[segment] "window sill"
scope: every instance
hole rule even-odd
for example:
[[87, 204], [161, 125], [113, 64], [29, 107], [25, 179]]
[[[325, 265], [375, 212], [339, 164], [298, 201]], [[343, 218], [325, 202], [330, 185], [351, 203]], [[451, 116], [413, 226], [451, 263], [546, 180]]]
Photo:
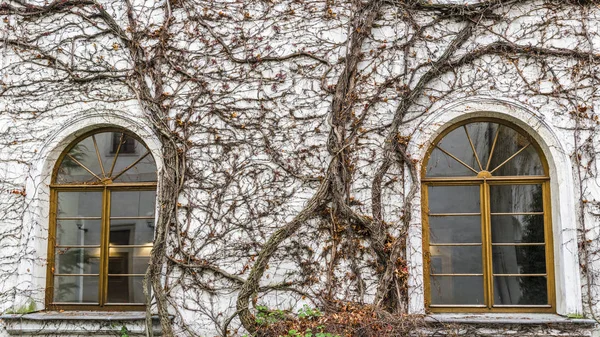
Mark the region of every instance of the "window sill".
[[508, 313], [483, 313], [479, 314], [437, 313], [428, 315], [425, 319], [429, 324], [428, 331], [448, 330], [451, 335], [460, 336], [520, 336], [525, 337], [542, 336], [565, 337], [591, 337], [596, 336], [598, 325], [596, 321], [591, 319], [570, 319], [556, 314]]
[[[4, 324], [6, 331], [9, 335], [31, 335], [35, 336], [44, 335], [58, 335], [62, 336], [73, 335], [100, 336], [111, 336], [120, 335], [121, 328], [124, 326], [128, 329], [130, 336], [145, 336], [145, 312], [108, 312], [74, 311], [63, 312], [55, 311], [46, 311], [26, 314], [3, 314], [0, 318]], [[158, 316], [153, 316], [153, 331], [155, 336], [161, 336], [161, 331]]]
[[577, 325], [582, 327], [587, 326], [595, 327], [597, 323], [594, 319], [572, 319], [555, 314], [544, 314], [522, 313], [511, 314], [501, 313], [494, 314], [490, 313], [483, 313], [479, 314], [469, 313], [437, 313], [435, 314], [430, 314], [426, 316], [426, 321], [430, 323], [461, 324], [497, 324], [501, 325], [510, 324], [522, 324], [537, 325], [556, 324]]

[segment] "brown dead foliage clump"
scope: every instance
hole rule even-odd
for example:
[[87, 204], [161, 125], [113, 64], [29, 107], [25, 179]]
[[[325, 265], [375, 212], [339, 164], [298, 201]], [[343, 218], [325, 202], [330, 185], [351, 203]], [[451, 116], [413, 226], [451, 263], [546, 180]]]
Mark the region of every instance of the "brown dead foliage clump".
[[423, 315], [391, 314], [374, 306], [354, 303], [336, 303], [334, 310], [330, 310], [318, 317], [290, 318], [274, 323], [261, 326], [255, 336], [265, 337], [269, 336], [317, 336], [321, 333], [328, 337], [346, 336], [375, 337], [408, 336], [420, 336], [426, 325]]

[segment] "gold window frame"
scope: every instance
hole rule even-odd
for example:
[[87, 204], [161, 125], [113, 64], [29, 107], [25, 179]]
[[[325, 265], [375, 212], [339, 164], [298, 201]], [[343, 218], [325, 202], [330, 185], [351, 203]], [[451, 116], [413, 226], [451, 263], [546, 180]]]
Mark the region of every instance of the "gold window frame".
[[[75, 139], [60, 155], [53, 169], [50, 190], [50, 211], [47, 258], [46, 288], [45, 295], [45, 305], [47, 310], [81, 310], [104, 311], [144, 311], [147, 304], [129, 303], [107, 303], [108, 293], [108, 276], [110, 221], [110, 197], [112, 192], [131, 191], [157, 191], [157, 182], [115, 182], [110, 179], [103, 179], [95, 184], [69, 183], [61, 184], [57, 183], [57, 178], [61, 164], [71, 149], [87, 138], [93, 135], [106, 132], [119, 132], [135, 139], [143, 145], [149, 153], [145, 154], [152, 156], [148, 147], [138, 136], [126, 130], [119, 128], [100, 128], [85, 133]], [[55, 256], [57, 225], [58, 193], [63, 191], [74, 192], [86, 192], [97, 191], [102, 192], [101, 229], [98, 286], [98, 304], [85, 303], [54, 302], [54, 284]], [[131, 248], [150, 247], [147, 245], [127, 245]], [[94, 149], [99, 157], [99, 150], [94, 140]], [[135, 162], [119, 174], [120, 175], [134, 166]], [[131, 276], [134, 274], [119, 274], [119, 276]], [[114, 161], [116, 162], [119, 151], [117, 150]]]
[[[424, 293], [426, 310], [430, 312], [447, 312], [484, 313], [488, 312], [505, 313], [556, 313], [556, 299], [553, 238], [552, 229], [549, 167], [545, 156], [538, 143], [524, 130], [518, 126], [505, 120], [493, 118], [472, 118], [453, 124], [436, 137], [427, 151], [421, 167], [421, 181], [422, 235], [424, 270]], [[491, 227], [490, 194], [490, 186], [499, 185], [526, 185], [529, 184], [539, 184], [542, 188], [542, 195], [547, 286], [547, 293], [548, 305], [493, 305], [494, 296]], [[429, 186], [467, 186], [465, 185], [479, 186], [481, 223], [484, 305], [431, 305], [431, 266], [429, 216]], [[426, 177], [428, 163], [432, 152], [443, 138], [456, 129], [477, 122], [488, 122], [506, 126], [527, 137], [531, 146], [535, 148], [543, 167], [544, 174], [540, 176], [490, 176], [486, 174], [470, 177]], [[473, 148], [473, 143], [467, 131], [467, 136]], [[495, 140], [490, 151], [494, 152]], [[516, 277], [528, 274], [515, 274]]]

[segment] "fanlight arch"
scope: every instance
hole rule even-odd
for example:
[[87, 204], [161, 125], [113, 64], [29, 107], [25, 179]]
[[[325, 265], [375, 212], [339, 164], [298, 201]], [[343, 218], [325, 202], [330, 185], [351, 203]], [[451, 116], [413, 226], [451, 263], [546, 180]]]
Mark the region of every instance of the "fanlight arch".
[[156, 182], [156, 164], [149, 150], [144, 143], [131, 133], [120, 129], [101, 129], [81, 137], [70, 145], [60, 158], [52, 180], [54, 184], [102, 184], [113, 183]]
[[527, 133], [516, 126], [502, 120], [492, 119], [472, 119], [466, 122], [460, 123], [447, 129], [436, 139], [428, 152], [423, 170], [423, 177], [427, 178], [440, 177], [467, 177], [478, 176], [482, 178], [509, 176], [548, 176], [548, 165], [538, 144]]

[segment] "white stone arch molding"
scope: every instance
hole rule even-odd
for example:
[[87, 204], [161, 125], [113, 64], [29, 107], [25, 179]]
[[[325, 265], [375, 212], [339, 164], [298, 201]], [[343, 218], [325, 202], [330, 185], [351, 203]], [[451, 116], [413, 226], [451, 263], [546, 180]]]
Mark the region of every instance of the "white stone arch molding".
[[[106, 127], [116, 127], [131, 131], [143, 140], [153, 156], [156, 163], [157, 171], [159, 175], [163, 167], [163, 163], [161, 155], [161, 143], [150, 126], [137, 118], [111, 112], [100, 112], [96, 113], [88, 113], [71, 119], [57, 126], [57, 128], [38, 150], [36, 157], [32, 162], [31, 173], [27, 178], [26, 187], [27, 194], [26, 199], [28, 207], [24, 214], [23, 223], [32, 225], [30, 229], [35, 239], [22, 242], [23, 248], [35, 255], [32, 261], [23, 261], [19, 267], [20, 283], [29, 289], [22, 289], [24, 295], [19, 298], [18, 292], [14, 304], [18, 306], [33, 300], [38, 310], [44, 308], [46, 280], [46, 263], [48, 246], [50, 184], [53, 170], [61, 153], [74, 141], [83, 134], [90, 131]], [[154, 213], [158, 217], [158, 208]]]
[[[412, 158], [423, 159], [434, 139], [447, 128], [459, 122], [476, 117], [490, 117], [503, 119], [518, 125], [537, 141], [548, 161], [551, 184], [551, 205], [554, 248], [554, 258], [556, 293], [556, 309], [558, 314], [583, 313], [582, 304], [581, 284], [577, 244], [575, 183], [571, 161], [564, 144], [558, 136], [553, 126], [545, 122], [543, 114], [534, 110], [519, 102], [483, 96], [474, 96], [449, 103], [432, 113], [417, 127], [411, 139], [408, 150]], [[425, 309], [424, 303], [423, 274], [421, 197], [419, 188], [414, 205], [408, 241], [409, 268], [411, 272], [409, 276], [409, 292], [417, 296], [411, 296], [408, 309], [413, 313], [423, 313]]]

